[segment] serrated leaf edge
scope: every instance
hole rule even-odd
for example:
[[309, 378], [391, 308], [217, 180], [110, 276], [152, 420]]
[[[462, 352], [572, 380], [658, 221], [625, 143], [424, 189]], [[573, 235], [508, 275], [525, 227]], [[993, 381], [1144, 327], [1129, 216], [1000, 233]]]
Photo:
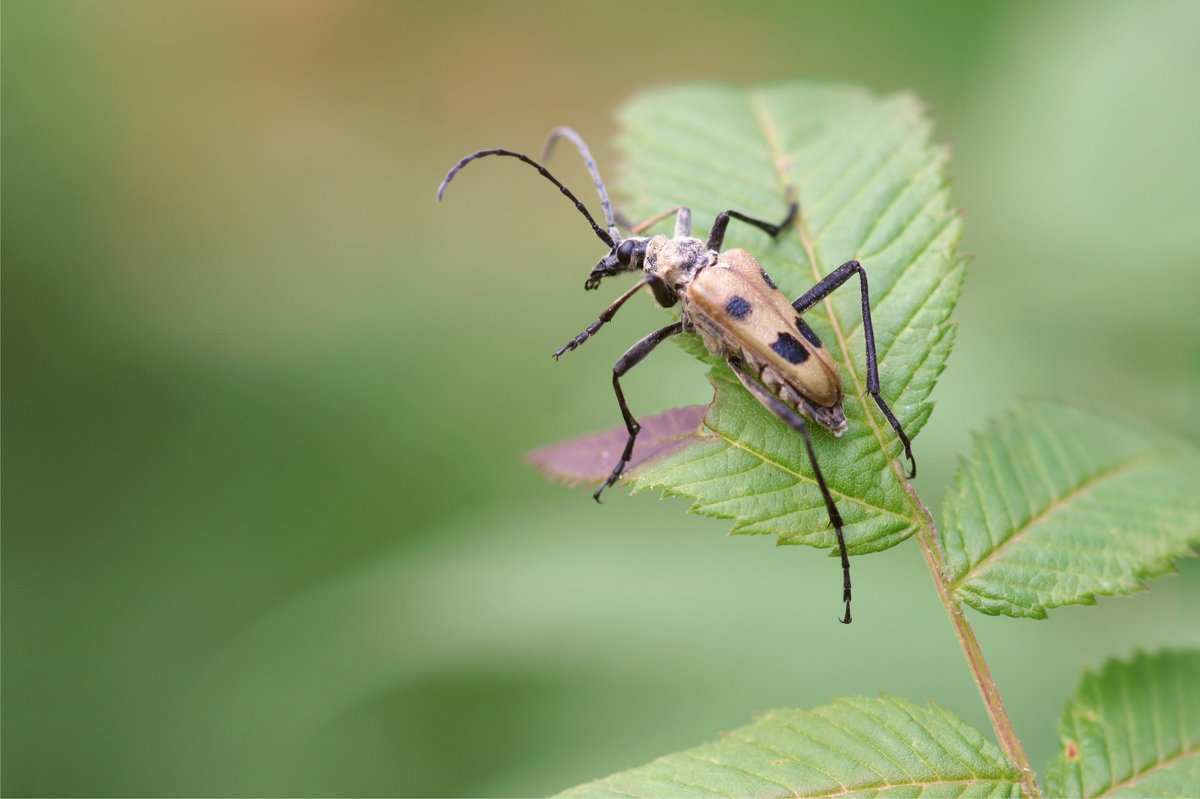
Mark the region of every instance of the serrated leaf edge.
[[[905, 788], [926, 789], [947, 786], [996, 785], [1008, 783], [1015, 788], [1019, 783], [1019, 774], [994, 743], [946, 709], [930, 701], [923, 706], [898, 696], [881, 693], [877, 698], [861, 696], [839, 697], [822, 706], [808, 709], [784, 708], [767, 711], [757, 715], [751, 724], [720, 734], [718, 739], [735, 740], [749, 747], [808, 768], [841, 787], [835, 791], [807, 792], [803, 796], [817, 798], [876, 793]], [[887, 729], [894, 740], [907, 743], [912, 756], [924, 763], [931, 774], [939, 771], [919, 750], [909, 736], [885, 724], [886, 719], [875, 712], [884, 702], [903, 712], [929, 739], [973, 776], [967, 779], [920, 779], [871, 739], [864, 737], [854, 729], [838, 722], [836, 709], [841, 706]], [[876, 783], [849, 785], [826, 769], [826, 765], [796, 757], [795, 753], [782, 752], [757, 739], [741, 736], [740, 731], [764, 723], [776, 723], [790, 732], [830, 752], [846, 762], [877, 775], [881, 780]], [[875, 751], [882, 758], [912, 779], [892, 783], [870, 765], [831, 747], [809, 730], [796, 728], [786, 716], [794, 713], [805, 714], [833, 727]], [[794, 787], [765, 775], [722, 760], [697, 755], [695, 751], [718, 741], [710, 741], [689, 749], [661, 756], [643, 765], [582, 784], [601, 785], [613, 795], [637, 797], [615, 789], [609, 780], [629, 772], [646, 768], [672, 757], [682, 757], [749, 775], [756, 779], [779, 786], [791, 796], [798, 796]], [[935, 735], [913, 711], [935, 715], [957, 738], [957, 742], [979, 751], [980, 756], [994, 758], [1003, 770], [992, 777], [980, 775], [975, 765], [962, 760], [942, 737]], [[655, 779], [711, 794], [712, 786], [686, 782], [674, 774], [653, 775]]]
[[[1086, 685], [1094, 694], [1110, 670], [1132, 669], [1136, 666], [1145, 666], [1159, 660], [1200, 656], [1196, 649], [1166, 649], [1152, 653], [1140, 650], [1128, 659], [1111, 658], [1097, 670], [1088, 669], [1084, 672], [1079, 685], [1065, 707], [1059, 723], [1060, 740], [1080, 741], [1085, 738], [1079, 726], [1080, 717], [1095, 713], [1094, 702], [1088, 704], [1080, 702], [1080, 695]], [[1120, 791], [1135, 785], [1141, 780], [1175, 763], [1200, 754], [1200, 744], [1183, 747], [1179, 753], [1158, 761], [1150, 767], [1140, 771], [1136, 770], [1126, 778], [1107, 786], [1100, 792], [1093, 795], [1093, 799], [1111, 796]], [[1047, 775], [1052, 781], [1058, 769], [1071, 769], [1076, 779], [1082, 780], [1085, 763], [1081, 757], [1065, 763], [1060, 752], [1047, 765]], [[1154, 705], [1156, 749], [1160, 751], [1157, 705]], [[1063, 738], [1063, 727], [1068, 717], [1072, 725], [1072, 737], [1068, 739]], [[1110, 744], [1110, 725], [1103, 725], [1106, 751]], [[1179, 681], [1172, 681], [1172, 687], [1178, 687]], [[1112, 767], [1111, 762], [1106, 765], [1111, 775]]]

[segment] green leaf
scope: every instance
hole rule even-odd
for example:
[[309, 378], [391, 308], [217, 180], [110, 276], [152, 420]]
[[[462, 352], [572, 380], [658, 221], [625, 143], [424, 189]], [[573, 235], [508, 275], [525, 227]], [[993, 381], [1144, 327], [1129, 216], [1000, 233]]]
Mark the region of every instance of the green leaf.
[[1099, 674], [1086, 674], [1073, 700], [1068, 704], [1057, 726], [1063, 750], [1046, 767], [1048, 796], [1095, 797], [1169, 797], [1200, 796], [1200, 651], [1139, 654], [1127, 662], [1110, 660]]
[[1044, 619], [1049, 608], [1070, 604], [1094, 604], [1098, 595], [1125, 595], [1141, 589], [1143, 579], [1170, 571], [1174, 560], [1187, 554], [1200, 537], [1200, 458], [1193, 449], [1154, 432], [1109, 420], [1094, 413], [1045, 402], [1030, 402], [995, 423], [976, 439], [970, 456], [960, 463], [955, 486], [945, 499], [942, 535], [947, 575], [958, 598], [985, 613]]
[[924, 708], [902, 699], [852, 697], [811, 710], [784, 709], [766, 713], [753, 724], [726, 733], [720, 740], [658, 759], [645, 766], [572, 788], [560, 795], [569, 797], [752, 796], [759, 797], [888, 796], [955, 797], [1019, 797], [1018, 773], [995, 746], [948, 711], [931, 704]]
[[[631, 217], [645, 217], [679, 203], [691, 206], [699, 230], [722, 210], [734, 209], [771, 221], [784, 216], [788, 184], [799, 187], [800, 223], [774, 243], [751, 227], [733, 221], [725, 246], [750, 249], [787, 295], [796, 297], [846, 260], [858, 259], [869, 274], [882, 394], [913, 438], [931, 413], [929, 395], [952, 347], [954, 328], [948, 319], [959, 293], [965, 262], [956, 252], [962, 220], [950, 206], [944, 173], [947, 150], [929, 143], [931, 125], [919, 101], [910, 94], [879, 96], [856, 86], [795, 82], [747, 89], [708, 85], [670, 88], [642, 95], [623, 110], [620, 145], [627, 155], [622, 178]], [[716, 364], [711, 378], [718, 391], [702, 438], [633, 472], [634, 485], [694, 498], [693, 512], [736, 520], [734, 532], [778, 534], [780, 542], [829, 547], [836, 542], [800, 438], [748, 396], [726, 367]], [[853, 279], [806, 316], [837, 360], [846, 388], [847, 432], [839, 439], [814, 427], [815, 448], [846, 525], [847, 544], [854, 553], [891, 547], [915, 531], [918, 511], [903, 485], [900, 442], [865, 391], [866, 372], [858, 282]]]

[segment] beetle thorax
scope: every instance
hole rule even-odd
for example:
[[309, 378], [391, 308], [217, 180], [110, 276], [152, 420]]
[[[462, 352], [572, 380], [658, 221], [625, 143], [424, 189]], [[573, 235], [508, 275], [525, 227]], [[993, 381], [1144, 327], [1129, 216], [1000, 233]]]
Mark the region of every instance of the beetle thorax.
[[670, 238], [660, 235], [652, 238], [647, 244], [644, 268], [646, 273], [660, 278], [665, 284], [675, 291], [682, 291], [701, 270], [716, 263], [718, 253], [708, 249], [704, 241], [696, 238], [681, 236]]

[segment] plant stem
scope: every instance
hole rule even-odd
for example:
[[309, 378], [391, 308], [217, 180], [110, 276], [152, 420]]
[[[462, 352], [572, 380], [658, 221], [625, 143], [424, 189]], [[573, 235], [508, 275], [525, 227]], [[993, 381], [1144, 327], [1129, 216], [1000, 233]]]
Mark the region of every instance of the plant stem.
[[944, 576], [943, 556], [932, 515], [908, 482], [904, 480], [904, 485], [920, 515], [922, 523], [915, 536], [921, 548], [938, 594], [949, 616], [957, 638], [979, 690], [1000, 746], [1008, 758], [1019, 770], [1022, 795], [1031, 799], [1043, 797], [1028, 758], [1016, 733], [972, 627], [966, 617], [963, 606], [954, 596]]

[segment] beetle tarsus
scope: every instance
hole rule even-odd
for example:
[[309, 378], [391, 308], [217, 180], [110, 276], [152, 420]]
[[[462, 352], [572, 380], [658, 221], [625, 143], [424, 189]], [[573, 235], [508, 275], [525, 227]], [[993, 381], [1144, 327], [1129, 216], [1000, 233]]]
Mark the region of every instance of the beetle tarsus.
[[575, 350], [586, 338], [576, 337], [552, 354], [552, 355], [557, 362], [564, 353]]
[[593, 493], [593, 498], [598, 504], [602, 504], [600, 497], [604, 490], [613, 485], [619, 477], [628, 461], [622, 460], [614, 470], [607, 480]]

